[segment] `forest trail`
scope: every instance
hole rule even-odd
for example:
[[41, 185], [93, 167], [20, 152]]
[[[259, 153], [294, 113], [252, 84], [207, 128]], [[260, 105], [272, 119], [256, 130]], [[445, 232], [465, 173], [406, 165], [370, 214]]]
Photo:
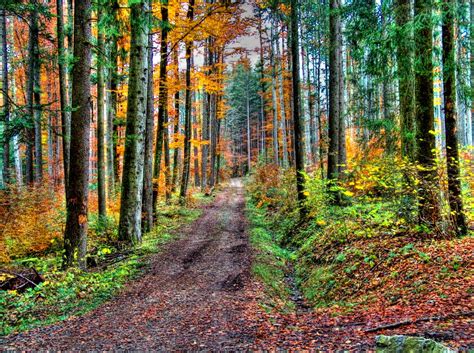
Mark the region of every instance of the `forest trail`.
[[254, 337], [253, 329], [243, 323], [242, 313], [250, 295], [244, 288], [250, 281], [251, 251], [249, 247], [244, 209], [244, 192], [241, 180], [232, 180], [229, 186], [219, 193], [213, 203], [204, 207], [201, 218], [179, 230], [182, 234], [178, 240], [169, 244], [151, 258], [150, 267], [142, 277], [130, 283], [128, 287], [115, 298], [89, 313], [52, 326], [37, 329], [9, 338], [3, 347], [18, 350], [70, 350], [73, 346], [75, 350], [158, 349], [210, 349], [219, 350], [251, 347]]

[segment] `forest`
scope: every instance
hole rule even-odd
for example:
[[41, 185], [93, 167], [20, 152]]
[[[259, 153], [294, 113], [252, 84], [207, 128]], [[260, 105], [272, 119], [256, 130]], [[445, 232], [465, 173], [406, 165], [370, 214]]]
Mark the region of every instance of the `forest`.
[[474, 1], [458, 0], [0, 0], [0, 350], [23, 350], [298, 351], [456, 352], [474, 350], [474, 143]]

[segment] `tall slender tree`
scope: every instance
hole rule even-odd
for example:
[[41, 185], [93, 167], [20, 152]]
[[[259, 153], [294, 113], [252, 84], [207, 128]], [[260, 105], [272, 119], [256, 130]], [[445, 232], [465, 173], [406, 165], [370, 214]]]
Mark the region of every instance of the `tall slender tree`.
[[64, 242], [65, 249], [64, 266], [70, 266], [76, 263], [84, 269], [86, 265], [85, 257], [87, 246], [88, 212], [88, 196], [90, 141], [90, 87], [91, 55], [90, 43], [91, 39], [91, 24], [90, 20], [91, 0], [74, 0], [74, 63], [72, 69], [72, 88], [74, 92], [72, 100], [71, 130], [75, 132], [71, 135], [71, 144], [70, 163], [67, 198], [66, 202], [67, 214]]
[[130, 8], [131, 42], [127, 110], [127, 117], [121, 199], [120, 219], [118, 232], [119, 240], [130, 243], [137, 243], [141, 241], [142, 235], [141, 228], [142, 194], [143, 189], [144, 137], [147, 106], [147, 94], [148, 60], [147, 56], [148, 34], [149, 29], [148, 0], [139, 0], [131, 3]]
[[[186, 41], [186, 47], [185, 51], [186, 55], [186, 75], [185, 79], [186, 83], [185, 96], [185, 127], [184, 125], [185, 133], [184, 149], [183, 162], [183, 169], [180, 192], [180, 203], [183, 204], [186, 202], [187, 191], [189, 180], [191, 156], [191, 140], [192, 136], [191, 121], [191, 108], [192, 110], [191, 101], [191, 83], [192, 51], [193, 42], [189, 37]], [[187, 14], [187, 18], [189, 22], [192, 22], [194, 17], [194, 0], [189, 0]]]
[[142, 213], [143, 215], [142, 227], [144, 232], [150, 231], [153, 225], [154, 206], [153, 201], [153, 149], [154, 121], [154, 96], [153, 81], [154, 63], [153, 34], [150, 30], [148, 37], [148, 67], [147, 90], [147, 107], [145, 129], [145, 149], [143, 191]]
[[456, 0], [443, 0], [443, 7], [442, 40], [443, 84], [446, 138], [446, 153], [447, 165], [448, 187], [448, 196], [452, 220], [458, 234], [464, 234], [467, 230], [466, 220], [463, 207], [460, 176], [457, 125], [456, 96], [456, 90], [455, 86], [456, 78], [455, 72], [456, 68], [454, 26], [454, 22], [456, 10]]
[[10, 181], [10, 147], [9, 118], [10, 113], [9, 90], [9, 72], [7, 42], [7, 31], [6, 10], [1, 8], [1, 29], [2, 51], [2, 85], [3, 107], [3, 120], [4, 124], [3, 139], [3, 177], [4, 183], [8, 184]]
[[418, 190], [419, 216], [420, 222], [425, 224], [432, 225], [440, 218], [439, 201], [439, 189], [436, 162], [434, 126], [433, 81], [433, 16], [432, 0], [415, 0], [415, 14], [417, 23], [414, 36], [415, 40], [415, 83], [416, 87], [415, 96], [416, 118], [416, 161], [418, 165], [418, 175], [420, 182]]
[[158, 93], [159, 97], [157, 131], [156, 141], [155, 158], [153, 174], [154, 183], [153, 188], [153, 209], [156, 210], [158, 195], [158, 185], [161, 168], [161, 158], [163, 154], [163, 142], [165, 123], [167, 112], [167, 105], [168, 97], [167, 82], [168, 34], [169, 29], [168, 16], [168, 0], [162, 0], [161, 7], [162, 22], [160, 48], [159, 84]]
[[56, 4], [57, 6], [57, 30], [58, 52], [58, 64], [59, 86], [59, 96], [60, 104], [62, 144], [63, 165], [65, 189], [67, 193], [68, 188], [69, 156], [70, 128], [70, 115], [67, 110], [68, 106], [68, 100], [66, 76], [66, 54], [64, 46], [64, 23], [63, 4], [63, 0], [57, 0]]
[[305, 203], [306, 197], [304, 190], [305, 190], [304, 161], [304, 127], [301, 115], [301, 97], [300, 78], [299, 47], [298, 14], [298, 0], [291, 0], [290, 24], [291, 34], [292, 82], [292, 112], [294, 131], [295, 157], [296, 182], [297, 190], [297, 196], [300, 209], [300, 213], [303, 217], [306, 213], [306, 207]]
[[339, 39], [341, 23], [340, 16], [340, 0], [330, 0], [329, 31], [329, 122], [329, 129], [328, 172], [328, 179], [334, 181], [339, 179], [339, 169], [340, 131], [341, 111], [340, 98], [341, 92], [340, 88], [342, 76], [340, 61], [340, 39]]
[[103, 10], [102, 5], [99, 1], [98, 5], [98, 15], [99, 21], [97, 29], [97, 49], [96, 53], [97, 85], [97, 154], [98, 198], [98, 210], [100, 219], [104, 220], [107, 214], [106, 209], [106, 172], [105, 149], [105, 132], [104, 109], [104, 54], [104, 35], [100, 22]]
[[415, 130], [414, 115], [414, 89], [413, 62], [413, 55], [411, 47], [411, 42], [413, 38], [411, 19], [411, 0], [396, 0], [394, 6], [394, 11], [395, 19], [398, 31], [396, 55], [397, 59], [398, 75], [399, 106], [400, 116], [401, 143], [402, 155], [412, 161], [414, 161], [414, 151], [415, 147], [414, 134]]

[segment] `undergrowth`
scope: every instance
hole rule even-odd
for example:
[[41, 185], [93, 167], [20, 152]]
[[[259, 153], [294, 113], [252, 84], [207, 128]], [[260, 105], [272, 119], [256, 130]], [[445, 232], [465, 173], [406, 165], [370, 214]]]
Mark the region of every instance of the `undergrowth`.
[[[420, 302], [442, 302], [464, 300], [473, 293], [474, 238], [470, 234], [460, 238], [452, 236], [446, 226], [432, 229], [416, 224], [416, 199], [408, 192], [412, 185], [406, 185], [406, 172], [398, 171], [396, 160], [391, 159], [381, 160], [355, 166], [347, 174], [346, 182], [337, 186], [337, 190], [344, 198], [343, 206], [335, 205], [330, 192], [331, 188], [319, 175], [318, 171], [306, 178], [306, 188], [308, 217], [300, 222], [295, 197], [294, 170], [283, 171], [273, 165], [257, 168], [247, 185], [249, 199], [254, 211], [266, 225], [262, 228], [272, 230], [273, 237], [267, 238], [267, 248], [275, 247], [294, 250], [295, 267], [297, 282], [308, 303], [315, 307], [339, 308], [344, 311], [357, 307], [375, 305], [415, 305]], [[468, 187], [470, 182], [465, 180], [465, 200], [468, 211], [472, 209], [472, 199]]]
[[255, 252], [255, 256], [252, 269], [253, 273], [265, 286], [267, 297], [270, 300], [266, 303], [262, 303], [265, 307], [269, 306], [285, 312], [290, 311], [294, 309], [294, 303], [289, 300], [291, 293], [285, 279], [286, 272], [288, 267], [288, 262], [292, 260], [292, 253], [288, 250], [281, 247], [273, 232], [269, 228], [269, 223], [266, 216], [266, 211], [264, 207], [257, 207], [250, 198], [247, 198], [247, 216], [250, 222], [250, 239], [252, 247]]
[[[175, 205], [167, 206], [161, 205], [156, 224], [152, 231], [144, 235], [142, 243], [134, 249], [125, 252], [121, 249], [116, 249], [113, 242], [109, 242], [116, 232], [116, 225], [112, 216], [109, 220], [109, 224], [105, 226], [108, 231], [108, 236], [100, 237], [94, 237], [90, 248], [94, 250], [91, 255], [97, 262], [97, 267], [92, 267], [87, 271], [81, 271], [77, 269], [69, 269], [65, 271], [61, 269], [61, 247], [52, 245], [47, 252], [33, 256], [16, 258], [8, 264], [9, 268], [22, 267], [34, 267], [46, 280], [33, 288], [28, 289], [21, 294], [14, 291], [0, 291], [0, 335], [6, 335], [31, 329], [35, 327], [46, 325], [88, 312], [110, 298], [131, 279], [137, 276], [147, 264], [147, 259], [149, 255], [158, 251], [162, 245], [171, 240], [178, 235], [174, 230], [181, 225], [191, 222], [199, 217], [201, 210], [194, 208], [182, 208]], [[91, 232], [99, 231], [104, 234], [104, 225], [97, 225], [97, 217], [91, 216]], [[107, 264], [106, 258], [113, 258], [116, 254], [118, 259]], [[198, 199], [195, 203], [204, 201]]]

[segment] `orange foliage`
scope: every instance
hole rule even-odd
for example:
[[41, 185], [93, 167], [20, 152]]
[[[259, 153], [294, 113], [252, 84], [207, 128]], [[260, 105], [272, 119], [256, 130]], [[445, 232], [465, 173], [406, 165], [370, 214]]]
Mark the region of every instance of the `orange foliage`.
[[7, 262], [14, 258], [30, 254], [44, 251], [50, 247], [53, 240], [61, 238], [64, 228], [65, 212], [64, 208], [63, 195], [53, 191], [47, 186], [43, 186], [34, 188], [17, 190], [12, 189], [7, 192], [0, 192], [0, 262]]

